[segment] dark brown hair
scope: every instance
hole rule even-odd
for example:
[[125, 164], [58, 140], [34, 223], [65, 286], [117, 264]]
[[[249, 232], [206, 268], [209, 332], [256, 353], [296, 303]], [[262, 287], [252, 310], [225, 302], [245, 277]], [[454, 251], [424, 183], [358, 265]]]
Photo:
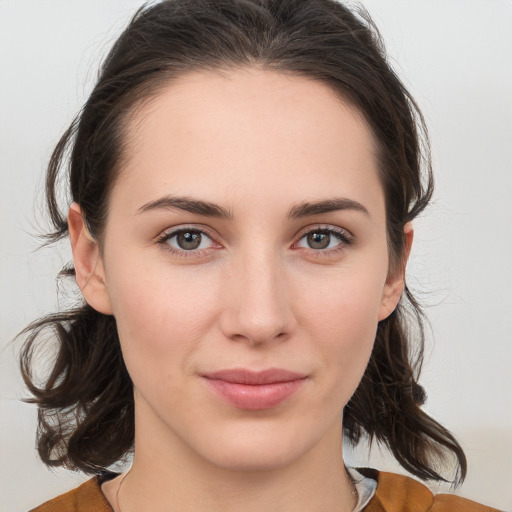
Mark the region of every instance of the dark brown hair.
[[[58, 186], [64, 171], [69, 185], [69, 200], [80, 204], [90, 233], [101, 242], [108, 211], [109, 193], [122, 167], [126, 124], [135, 107], [181, 75], [194, 70], [251, 67], [309, 77], [324, 82], [362, 112], [378, 143], [378, 162], [386, 199], [387, 233], [391, 265], [400, 263], [404, 249], [404, 225], [423, 211], [432, 196], [433, 184], [425, 125], [416, 104], [388, 64], [377, 29], [364, 11], [354, 11], [333, 0], [169, 0], [139, 9], [108, 55], [89, 99], [55, 148], [48, 168], [46, 187], [48, 209], [55, 229], [47, 236], [51, 242], [68, 235], [67, 221], [58, 204]], [[95, 473], [117, 462], [134, 447], [134, 409], [132, 384], [122, 358], [115, 319], [101, 314], [82, 302], [77, 308], [37, 320], [24, 331], [28, 336], [20, 357], [23, 377], [39, 409], [38, 450], [43, 462]], [[401, 466], [422, 479], [444, 479], [439, 470], [451, 454], [457, 466], [454, 482], [462, 481], [467, 470], [463, 450], [450, 433], [421, 409], [426, 394], [417, 381], [422, 361], [424, 339], [421, 309], [408, 288], [395, 311], [379, 324], [372, 356], [361, 382], [344, 411], [343, 426], [346, 437], [355, 444], [364, 436], [388, 446]], [[39, 348], [48, 338], [47, 329], [59, 343], [49, 374], [40, 383], [32, 372]], [[60, 274], [74, 275], [71, 265]]]

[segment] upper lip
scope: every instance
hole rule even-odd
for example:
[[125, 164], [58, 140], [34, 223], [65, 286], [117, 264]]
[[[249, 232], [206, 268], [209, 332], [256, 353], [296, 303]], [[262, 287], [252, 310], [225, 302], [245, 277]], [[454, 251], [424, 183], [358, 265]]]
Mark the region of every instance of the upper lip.
[[222, 380], [230, 383], [252, 385], [259, 385], [272, 384], [282, 382], [287, 382], [304, 379], [306, 375], [284, 369], [276, 368], [267, 369], [262, 371], [257, 371], [241, 368], [236, 368], [232, 369], [227, 369], [203, 374], [203, 377], [210, 379]]

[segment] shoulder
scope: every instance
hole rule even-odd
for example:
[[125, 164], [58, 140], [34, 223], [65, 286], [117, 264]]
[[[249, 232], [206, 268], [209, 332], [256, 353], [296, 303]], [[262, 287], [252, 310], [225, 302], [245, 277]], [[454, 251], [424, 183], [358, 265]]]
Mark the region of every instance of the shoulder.
[[32, 510], [31, 512], [112, 512], [112, 509], [108, 503], [101, 490], [98, 478], [94, 477], [84, 483], [78, 487], [43, 504]]
[[435, 495], [422, 483], [406, 476], [368, 469], [357, 469], [364, 475], [376, 479], [378, 483], [376, 493], [364, 510], [368, 512], [500, 512], [496, 509], [482, 505], [470, 500], [450, 494], [439, 494]]

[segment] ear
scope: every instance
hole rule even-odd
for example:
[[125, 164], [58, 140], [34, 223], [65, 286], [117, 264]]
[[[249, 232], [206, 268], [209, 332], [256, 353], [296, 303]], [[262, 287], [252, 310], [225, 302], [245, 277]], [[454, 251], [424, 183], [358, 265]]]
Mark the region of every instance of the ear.
[[412, 245], [414, 233], [413, 227], [411, 221], [404, 226], [404, 231], [405, 243], [403, 256], [401, 261], [394, 269], [390, 269], [383, 291], [378, 320], [381, 321], [388, 317], [395, 309], [399, 302], [405, 287], [405, 272], [407, 261], [409, 257]]
[[109, 296], [107, 291], [104, 267], [98, 243], [91, 235], [88, 230], [83, 217], [80, 206], [76, 203], [72, 203], [69, 210], [68, 217], [68, 224], [75, 270], [75, 278], [84, 298], [89, 305], [101, 313], [106, 314], [112, 314], [112, 309]]

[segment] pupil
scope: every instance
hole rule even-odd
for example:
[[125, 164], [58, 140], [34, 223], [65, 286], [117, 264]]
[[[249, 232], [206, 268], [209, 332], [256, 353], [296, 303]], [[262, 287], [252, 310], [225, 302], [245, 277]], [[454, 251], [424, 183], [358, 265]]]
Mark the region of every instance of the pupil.
[[201, 240], [201, 234], [197, 233], [189, 232], [185, 232], [177, 235], [177, 243], [180, 248], [184, 250], [191, 250], [195, 249], [200, 246]]
[[314, 232], [316, 233], [310, 233], [307, 238], [308, 244], [311, 248], [316, 249], [323, 249], [327, 248], [330, 242], [330, 235], [325, 233]]

